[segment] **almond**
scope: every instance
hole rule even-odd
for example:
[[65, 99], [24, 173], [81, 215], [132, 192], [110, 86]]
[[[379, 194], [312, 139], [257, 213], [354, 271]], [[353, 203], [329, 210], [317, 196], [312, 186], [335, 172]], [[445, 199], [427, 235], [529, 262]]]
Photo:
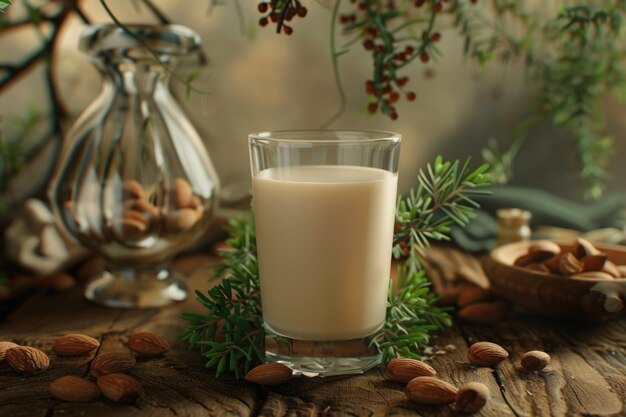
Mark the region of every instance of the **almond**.
[[72, 276], [66, 273], [62, 272], [56, 272], [51, 274], [43, 276], [37, 277], [36, 280], [37, 285], [50, 289], [56, 292], [65, 292], [71, 290], [75, 285], [75, 281]]
[[447, 307], [456, 306], [459, 294], [465, 289], [461, 286], [455, 286], [443, 289], [439, 293], [439, 298], [436, 300], [435, 305], [443, 307]]
[[485, 325], [494, 324], [502, 320], [506, 312], [506, 304], [500, 300], [495, 302], [484, 302], [472, 304], [465, 307], [458, 312], [459, 317], [464, 321], [468, 323]]
[[141, 396], [141, 386], [137, 380], [125, 374], [114, 373], [106, 375], [97, 378], [97, 385], [103, 395], [112, 401], [118, 403], [133, 403]]
[[436, 372], [432, 367], [424, 362], [418, 360], [407, 358], [396, 358], [389, 362], [386, 368], [386, 377], [393, 381], [406, 383], [415, 378], [421, 376], [435, 376]]
[[54, 344], [52, 349], [57, 355], [66, 356], [79, 356], [88, 354], [100, 345], [99, 341], [91, 337], [80, 334], [68, 334], [57, 339]]
[[491, 290], [478, 287], [469, 287], [460, 293], [457, 299], [457, 307], [463, 307], [472, 304], [480, 302], [493, 300], [495, 297], [494, 293]]
[[509, 355], [507, 351], [499, 345], [491, 342], [476, 342], [469, 349], [467, 355], [468, 360], [474, 365], [481, 366], [492, 367], [508, 357]]
[[583, 263], [576, 258], [573, 253], [567, 251], [561, 258], [559, 264], [559, 270], [561, 274], [566, 275], [573, 275], [579, 273], [583, 271]]
[[186, 180], [181, 178], [174, 179], [173, 187], [171, 195], [172, 201], [176, 208], [183, 208], [188, 206], [193, 196], [193, 191], [191, 186]]
[[279, 385], [288, 382], [292, 376], [292, 370], [283, 364], [279, 363], [266, 363], [255, 367], [249, 371], [245, 377], [246, 380], [252, 383], [262, 385]]
[[182, 208], [171, 213], [166, 216], [166, 229], [171, 232], [178, 232], [187, 230], [191, 228], [198, 222], [199, 218], [198, 213], [194, 209], [186, 208]]
[[589, 255], [597, 255], [602, 253], [593, 246], [590, 242], [583, 238], [577, 238], [576, 242], [573, 247], [572, 250], [577, 258], [582, 258]]
[[98, 355], [91, 363], [91, 375], [98, 377], [103, 375], [117, 373], [126, 371], [134, 367], [136, 360], [131, 354], [119, 351], [109, 352]]
[[563, 258], [564, 253], [560, 253], [548, 259], [544, 262], [544, 265], [548, 268], [550, 272], [557, 274], [560, 274], [560, 263], [562, 256]]
[[597, 279], [603, 279], [601, 280], [609, 279], [613, 279], [614, 277], [605, 272], [601, 271], [589, 271], [587, 272], [583, 272], [573, 275], [572, 277], [582, 278]]
[[514, 263], [515, 266], [523, 267], [529, 264], [534, 263], [542, 262], [554, 256], [551, 252], [545, 252], [535, 251], [537, 252], [529, 253], [525, 254], [517, 258]]
[[128, 348], [140, 356], [157, 356], [169, 351], [169, 344], [161, 337], [153, 333], [147, 332], [140, 332], [130, 336], [128, 344]]
[[484, 384], [477, 382], [470, 382], [459, 388], [455, 401], [455, 410], [459, 413], [474, 413], [478, 411], [483, 407], [484, 407], [490, 397], [490, 392], [488, 387]]
[[76, 376], [64, 376], [55, 380], [49, 385], [48, 390], [52, 396], [67, 402], [90, 402], [100, 397], [101, 393], [97, 386], [90, 381]]
[[530, 254], [524, 254], [517, 258], [514, 262], [513, 266], [523, 267], [531, 263], [535, 263], [535, 258]]
[[542, 369], [546, 367], [549, 363], [551, 358], [547, 353], [540, 351], [530, 351], [521, 356], [521, 365], [524, 370], [529, 371], [537, 371]]
[[21, 346], [9, 348], [6, 352], [6, 359], [9, 365], [16, 370], [28, 374], [36, 374], [45, 371], [49, 366], [49, 358], [44, 352], [34, 347]]
[[614, 263], [608, 260], [607, 260], [604, 265], [602, 269], [602, 272], [604, 272], [614, 277], [615, 278], [620, 278], [621, 276], [621, 272]]
[[597, 255], [588, 255], [582, 258], [581, 260], [583, 264], [583, 272], [592, 271], [602, 271], [607, 260], [607, 255], [603, 254]]
[[540, 263], [533, 263], [535, 264], [530, 264], [525, 266], [526, 269], [545, 274], [549, 274], [551, 272], [549, 268], [544, 264]]
[[20, 346], [12, 342], [5, 341], [1, 341], [0, 344], [0, 362], [4, 360], [6, 357], [6, 351], [12, 348]]
[[407, 385], [405, 390], [405, 394], [409, 400], [423, 404], [435, 405], [439, 405], [451, 403], [454, 401], [458, 391], [458, 389], [452, 385], [435, 377], [423, 376], [412, 379]]
[[540, 240], [534, 242], [530, 245], [528, 249], [528, 253], [546, 259], [558, 254], [561, 252], [561, 247], [557, 244], [551, 241], [547, 240]]
[[141, 199], [145, 197], [145, 193], [143, 188], [141, 184], [134, 180], [125, 180], [122, 186], [122, 193], [124, 199]]
[[78, 267], [76, 271], [76, 278], [81, 282], [85, 282], [89, 280], [102, 272], [105, 268], [105, 262], [103, 256], [95, 255], [90, 257], [81, 263]]

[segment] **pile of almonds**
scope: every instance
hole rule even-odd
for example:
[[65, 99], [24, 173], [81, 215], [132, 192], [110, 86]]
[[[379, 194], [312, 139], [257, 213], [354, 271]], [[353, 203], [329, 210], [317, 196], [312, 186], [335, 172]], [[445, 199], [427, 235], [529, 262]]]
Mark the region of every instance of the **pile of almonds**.
[[458, 308], [458, 315], [460, 319], [466, 322], [474, 324], [486, 325], [495, 324], [503, 319], [507, 311], [508, 304], [504, 301], [498, 298], [491, 290], [478, 287], [469, 287], [460, 292], [456, 300], [456, 304]]
[[[167, 233], [177, 233], [189, 230], [198, 223], [203, 216], [205, 208], [203, 200], [198, 196], [193, 194], [193, 190], [188, 181], [182, 178], [176, 178], [167, 192], [167, 199], [169, 203], [167, 207], [160, 207], [155, 204], [157, 198], [155, 194], [148, 191], [138, 182], [134, 180], [127, 180], [123, 182], [121, 187], [122, 209], [118, 218], [112, 223], [112, 230], [120, 239], [137, 240], [145, 238], [159, 220], [161, 215], [164, 221], [164, 228]], [[81, 221], [76, 212], [71, 196], [64, 204], [65, 209], [79, 227]]]
[[[136, 362], [135, 356], [127, 351], [113, 351], [96, 355], [90, 365], [90, 374], [95, 379], [95, 383], [90, 379], [72, 375], [63, 376], [52, 381], [48, 388], [51, 395], [64, 401], [73, 402], [88, 402], [96, 399], [103, 395], [110, 400], [117, 403], [132, 403], [139, 399], [141, 392], [141, 386], [139, 382], [130, 376], [123, 373], [133, 368]], [[0, 365], [6, 360], [10, 367], [19, 372], [28, 375], [38, 374], [47, 370], [50, 363], [49, 357], [42, 351], [36, 348], [28, 346], [20, 346], [12, 342], [2, 341], [0, 345]], [[57, 356], [82, 356], [89, 355], [100, 346], [99, 341], [89, 336], [80, 334], [67, 334], [57, 339], [52, 348]], [[130, 335], [127, 346], [137, 357], [151, 357], [160, 355], [169, 350], [169, 345], [163, 338], [153, 333], [145, 332], [141, 332]]]
[[508, 305], [506, 301], [500, 299], [489, 289], [482, 288], [477, 286], [469, 286], [465, 285], [450, 288], [443, 291], [437, 305], [444, 307], [457, 307], [458, 311], [458, 317], [465, 322], [473, 324], [484, 325], [491, 325], [500, 322], [504, 317], [508, 309]]
[[515, 259], [514, 265], [545, 274], [555, 274], [564, 276], [597, 279], [603, 279], [626, 278], [626, 265], [617, 265], [608, 259], [607, 255], [596, 248], [588, 241], [582, 238], [578, 238], [575, 244], [569, 249], [564, 249], [554, 242], [546, 240], [533, 242], [529, 247], [527, 253]]

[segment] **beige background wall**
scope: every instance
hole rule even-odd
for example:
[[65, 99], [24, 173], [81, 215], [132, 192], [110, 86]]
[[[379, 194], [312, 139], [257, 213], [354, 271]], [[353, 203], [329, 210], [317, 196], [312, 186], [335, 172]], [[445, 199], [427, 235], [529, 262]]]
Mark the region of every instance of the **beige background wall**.
[[[231, 0], [207, 14], [207, 0], [155, 0], [173, 21], [191, 27], [201, 35], [211, 64], [203, 73], [197, 85], [212, 92], [209, 96], [194, 95], [183, 103], [206, 142], [223, 184], [249, 180], [246, 138], [248, 132], [271, 129], [316, 128], [331, 115], [340, 104], [332, 73], [329, 48], [330, 11], [312, 1], [308, 1], [309, 15], [294, 22], [294, 36], [278, 36], [269, 28], [258, 28], [255, 0], [240, 0], [244, 9], [246, 30], [255, 32], [253, 38], [242, 34], [234, 5]], [[364, 81], [371, 76], [371, 58], [358, 46], [341, 58], [341, 72], [348, 98], [346, 113], [331, 127], [392, 130], [403, 134], [400, 189], [404, 191], [416, 183], [417, 170], [440, 153], [449, 158], [461, 158], [471, 154], [477, 162], [488, 138], [506, 139], [511, 129], [529, 111], [528, 100], [533, 86], [525, 82], [522, 68], [513, 66], [505, 72], [493, 67], [480, 77], [463, 58], [461, 40], [452, 31], [443, 31], [442, 47], [445, 57], [430, 65], [413, 65], [405, 72], [412, 80], [409, 86], [419, 94], [416, 102], [399, 104], [400, 119], [394, 122], [381, 115], [369, 116], [365, 110]], [[544, 127], [532, 135], [517, 160], [514, 184], [534, 186], [573, 198], [580, 197], [575, 172], [574, 141], [566, 134]], [[72, 113], [76, 116], [99, 91], [99, 76], [76, 47], [81, 24], [76, 19], [62, 35], [62, 46], [58, 53], [59, 76], [63, 86], [62, 93]], [[626, 155], [626, 106], [606, 103], [607, 122], [616, 139], [615, 155], [611, 163], [613, 177], [609, 185], [609, 191], [625, 191], [626, 168], [623, 160]], [[19, 114], [32, 103], [45, 103], [41, 72], [34, 72], [2, 96], [0, 111], [3, 115]], [[0, 39], [0, 59], [14, 59], [28, 52], [36, 38], [34, 32], [16, 38]], [[108, 0], [114, 12], [128, 22], [150, 22], [150, 15], [145, 11], [138, 13], [128, 0]], [[86, 0], [86, 14], [96, 22], [109, 22], [97, 0]], [[425, 79], [425, 69], [434, 69], [435, 78]], [[7, 126], [8, 137], [15, 133], [14, 128]], [[348, 39], [339, 35], [340, 44]]]

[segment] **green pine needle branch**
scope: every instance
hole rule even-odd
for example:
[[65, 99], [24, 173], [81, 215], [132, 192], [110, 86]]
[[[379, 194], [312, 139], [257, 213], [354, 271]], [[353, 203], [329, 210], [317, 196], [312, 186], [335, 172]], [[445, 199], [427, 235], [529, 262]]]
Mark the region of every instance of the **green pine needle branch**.
[[[383, 365], [397, 357], [420, 358], [421, 348], [428, 343], [430, 333], [451, 325], [451, 319], [446, 310], [433, 306], [436, 300], [423, 269], [423, 254], [430, 241], [449, 240], [449, 228], [455, 223], [464, 227], [474, 215], [473, 210], [479, 205], [471, 199], [473, 195], [485, 194], [490, 182], [487, 164], [470, 170], [470, 159], [462, 164], [458, 161], [445, 162], [438, 156], [434, 164], [419, 172], [417, 188], [412, 190], [407, 197], [400, 196], [397, 204], [393, 256], [404, 261], [398, 268], [397, 291], [390, 282], [385, 324], [371, 341], [382, 354]], [[254, 222], [251, 215], [244, 218], [231, 220], [229, 224], [230, 237], [227, 241], [227, 249], [220, 253], [224, 263], [215, 270], [215, 277], [221, 280], [206, 293], [196, 290], [196, 298], [205, 310], [201, 313], [184, 312], [182, 317], [189, 324], [179, 338], [189, 341], [189, 349], [197, 348], [206, 360], [206, 368], [214, 368], [217, 377], [228, 371], [233, 372], [237, 379], [257, 364], [264, 362], [264, 332], [262, 317]]]

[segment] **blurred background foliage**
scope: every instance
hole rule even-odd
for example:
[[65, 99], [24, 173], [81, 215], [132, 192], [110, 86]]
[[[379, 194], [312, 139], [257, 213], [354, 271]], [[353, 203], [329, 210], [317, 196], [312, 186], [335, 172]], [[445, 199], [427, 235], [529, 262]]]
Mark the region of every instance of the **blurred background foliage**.
[[494, 180], [535, 187], [569, 198], [597, 198], [604, 192], [623, 190], [626, 125], [624, 59], [626, 51], [623, 23], [626, 1], [614, 0], [583, 1], [439, 0], [272, 0], [193, 0], [182, 3], [170, 0], [17, 0], [0, 15], [0, 87], [1, 99], [0, 188], [3, 211], [9, 215], [16, 202], [28, 195], [42, 195], [68, 126], [99, 92], [101, 78], [77, 49], [77, 36], [86, 23], [111, 23], [109, 11], [123, 22], [162, 23], [173, 22], [189, 26], [202, 36], [208, 65], [191, 77], [194, 87], [210, 94], [191, 94], [186, 100], [184, 83], [174, 83], [175, 90], [206, 141], [222, 181], [235, 189], [248, 187], [247, 134], [252, 131], [297, 128], [335, 127], [394, 130], [404, 135], [399, 189], [404, 192], [415, 184], [418, 170], [439, 153], [448, 158], [482, 157], [493, 165]]

